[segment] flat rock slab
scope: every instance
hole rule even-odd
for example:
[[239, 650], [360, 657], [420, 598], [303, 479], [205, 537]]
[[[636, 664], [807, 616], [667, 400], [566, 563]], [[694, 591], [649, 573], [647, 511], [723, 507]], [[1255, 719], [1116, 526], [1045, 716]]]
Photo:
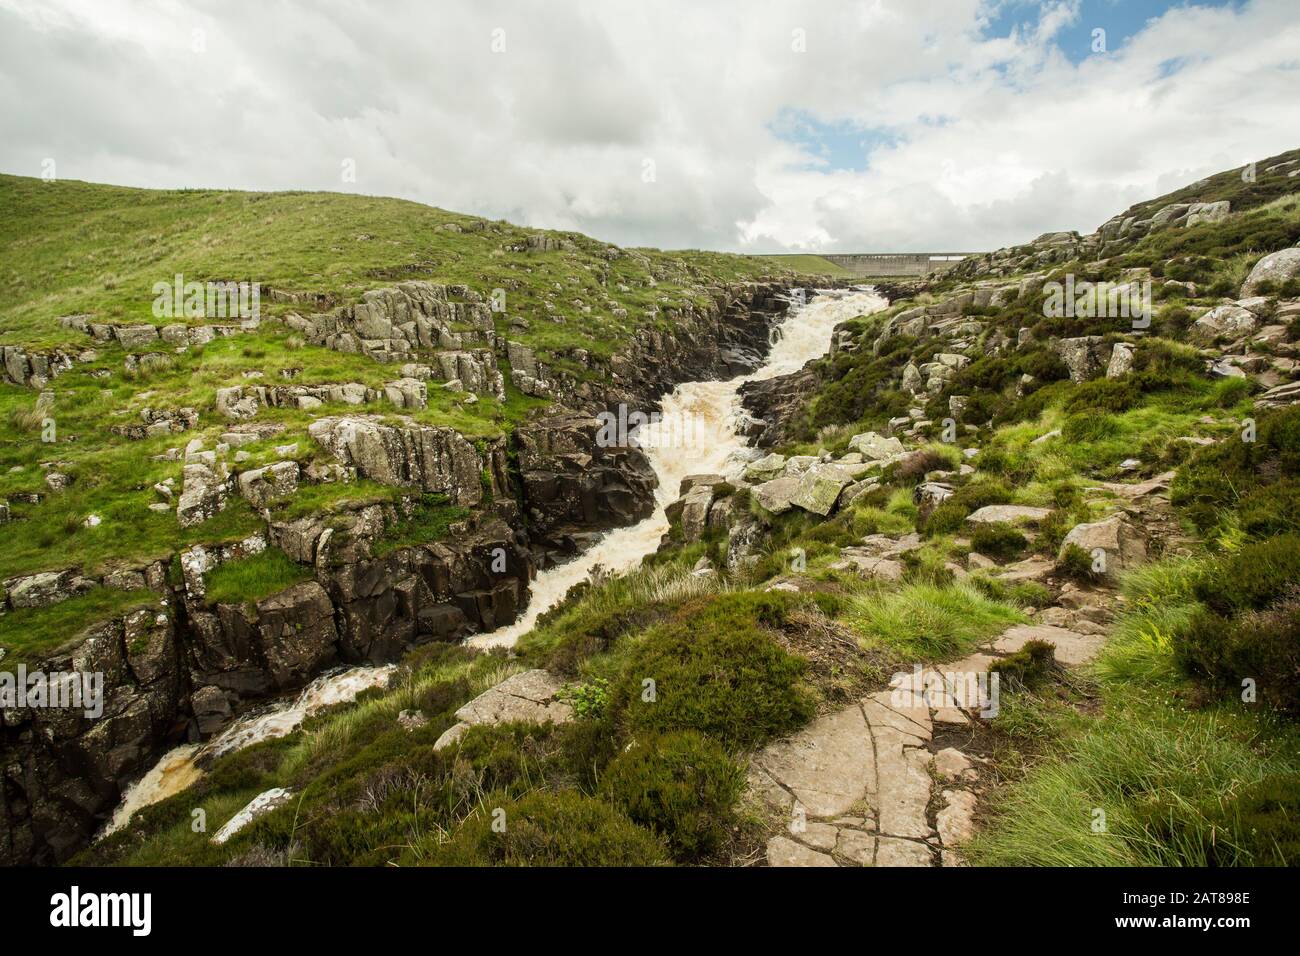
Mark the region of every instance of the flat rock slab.
[[[933, 734], [929, 706], [901, 706], [914, 699], [909, 691], [889, 690], [877, 693], [835, 713], [821, 717], [799, 733], [773, 743], [756, 755], [750, 767], [749, 784], [765, 801], [791, 817], [788, 832], [773, 837], [766, 847], [769, 865], [810, 866], [933, 865], [932, 855], [924, 844], [911, 842], [934, 837], [926, 815], [933, 785], [929, 770], [933, 757], [926, 748]], [[883, 855], [879, 849], [889, 837], [899, 844]]]
[[1073, 667], [1085, 663], [1097, 654], [1105, 641], [1105, 633], [1087, 635], [1059, 627], [1047, 625], [1016, 625], [1004, 632], [993, 645], [995, 651], [1005, 654], [1015, 653], [1032, 640], [1041, 640], [1053, 645], [1059, 662]]
[[839, 866], [830, 855], [813, 849], [786, 837], [778, 836], [769, 841], [766, 851], [768, 865], [776, 867], [834, 867]]
[[904, 565], [898, 561], [866, 553], [861, 549], [854, 547], [842, 548], [841, 555], [843, 561], [839, 563], [847, 570], [850, 566], [856, 573], [864, 577], [894, 582], [900, 581], [905, 573]]
[[879, 790], [875, 802], [879, 815], [879, 831], [882, 835], [924, 838], [930, 836], [932, 832], [927, 820], [927, 809], [930, 798], [931, 780], [928, 770], [932, 758], [928, 751], [903, 746], [901, 742], [881, 740], [878, 747]]
[[1053, 562], [1040, 558], [1030, 558], [1003, 567], [996, 573], [1001, 581], [1008, 583], [1019, 583], [1029, 581], [1036, 581], [1040, 582], [1048, 577], [1055, 569]]
[[828, 817], [845, 813], [876, 786], [874, 746], [866, 721], [860, 708], [854, 705], [820, 718], [793, 736], [775, 742], [758, 755], [755, 762], [779, 786], [794, 796], [810, 817]]
[[444, 733], [435, 744], [435, 749], [442, 749], [459, 739], [471, 726], [518, 722], [543, 723], [566, 723], [574, 718], [573, 710], [570, 704], [557, 698], [564, 684], [544, 669], [534, 669], [511, 677], [473, 699], [459, 709], [455, 714], [460, 722]]
[[973, 524], [994, 523], [1007, 523], [1011, 524], [1026, 523], [1037, 523], [1043, 520], [1051, 513], [1050, 509], [1037, 507], [1010, 505], [987, 505], [977, 510], [967, 517], [967, 521]]
[[928, 867], [933, 865], [932, 853], [925, 844], [909, 840], [885, 837], [878, 838], [875, 866], [880, 867]]

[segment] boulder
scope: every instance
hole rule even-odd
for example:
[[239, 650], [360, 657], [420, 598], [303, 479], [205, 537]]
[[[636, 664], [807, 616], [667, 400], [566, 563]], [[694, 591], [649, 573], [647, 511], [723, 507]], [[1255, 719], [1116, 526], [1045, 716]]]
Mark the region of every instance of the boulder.
[[215, 844], [223, 844], [245, 827], [259, 818], [288, 803], [292, 797], [291, 791], [277, 787], [258, 794], [245, 806], [235, 814], [213, 835], [211, 842]]
[[1241, 288], [1241, 296], [1246, 297], [1258, 294], [1262, 285], [1267, 282], [1279, 286], [1287, 280], [1300, 275], [1300, 247], [1289, 247], [1265, 256], [1257, 262]]
[[791, 504], [813, 514], [826, 517], [833, 510], [842, 490], [853, 480], [853, 476], [837, 465], [828, 463], [815, 465], [801, 476], [795, 492], [790, 499]]
[[745, 469], [743, 475], [745, 479], [751, 482], [764, 482], [780, 477], [784, 472], [786, 461], [785, 457], [779, 454], [771, 453], [749, 464]]
[[1116, 343], [1113, 348], [1105, 374], [1107, 378], [1117, 378], [1130, 372], [1133, 366], [1134, 358], [1134, 351], [1132, 346], [1125, 343]]
[[299, 467], [295, 461], [281, 461], [265, 467], [244, 472], [238, 475], [237, 481], [240, 494], [257, 510], [264, 508], [271, 502], [289, 497], [296, 493], [298, 485]]
[[988, 505], [979, 509], [967, 517], [967, 522], [974, 524], [989, 524], [1002, 523], [1015, 524], [1022, 523], [1035, 524], [1042, 521], [1051, 513], [1051, 509], [1038, 507], [1011, 505]]
[[684, 476], [679, 485], [678, 496], [685, 496], [694, 489], [700, 487], [711, 487], [724, 482], [724, 476], [717, 474], [696, 474]]
[[1191, 337], [1205, 341], [1211, 341], [1219, 337], [1234, 338], [1253, 332], [1258, 322], [1253, 313], [1235, 304], [1227, 304], [1215, 308], [1201, 316], [1192, 324]]
[[923, 510], [930, 510], [952, 495], [953, 489], [950, 485], [934, 481], [926, 481], [918, 485], [913, 492], [913, 503]]
[[1147, 559], [1146, 539], [1142, 532], [1120, 515], [1115, 515], [1100, 521], [1076, 525], [1063, 539], [1061, 553], [1071, 546], [1076, 546], [1093, 555], [1099, 549], [1105, 553], [1103, 576], [1112, 581], [1117, 581], [1121, 572]]
[[792, 507], [792, 499], [798, 491], [800, 483], [800, 479], [796, 477], [787, 477], [783, 476], [754, 486], [752, 492], [754, 500], [767, 511], [776, 514], [784, 513]]
[[573, 707], [560, 697], [564, 685], [546, 670], [534, 669], [513, 676], [478, 696], [457, 710], [455, 715], [460, 722], [445, 733], [434, 744], [434, 749], [442, 749], [459, 739], [470, 726], [506, 723], [566, 723], [574, 719]]
[[850, 439], [848, 447], [852, 450], [858, 452], [868, 461], [877, 461], [901, 454], [906, 450], [899, 439], [892, 437], [884, 437], [875, 432], [868, 432], [854, 436]]
[[685, 542], [693, 542], [699, 540], [707, 529], [709, 512], [713, 499], [713, 489], [711, 485], [702, 484], [691, 487], [684, 496], [668, 506], [666, 513], [669, 520], [675, 522], [679, 521]]
[[409, 377], [399, 379], [384, 385], [384, 394], [388, 401], [397, 407], [403, 409], [422, 409], [427, 407], [427, 387], [424, 382]]
[[1098, 377], [1106, 367], [1101, 357], [1104, 346], [1104, 339], [1100, 336], [1084, 336], [1061, 339], [1055, 343], [1055, 348], [1069, 372], [1071, 381], [1078, 383]]
[[43, 572], [10, 579], [3, 584], [10, 606], [15, 609], [45, 607], [59, 603], [86, 591], [94, 584], [70, 570]]
[[200, 524], [224, 509], [229, 490], [228, 476], [224, 464], [193, 459], [185, 464], [182, 471], [183, 487], [177, 505], [177, 517], [181, 527], [190, 527]]
[[256, 416], [259, 409], [259, 403], [256, 390], [251, 387], [247, 390], [240, 386], [232, 386], [217, 389], [215, 400], [216, 411], [225, 418], [233, 420], [247, 420]]
[[905, 573], [905, 566], [899, 561], [873, 554], [869, 549], [856, 547], [842, 548], [841, 555], [842, 561], [837, 564], [837, 568], [852, 569], [862, 577], [893, 582], [900, 581]]
[[131, 326], [117, 326], [113, 329], [115, 337], [121, 346], [129, 351], [145, 347], [159, 340], [159, 333], [158, 328], [152, 325], [133, 325]]
[[1230, 214], [1231, 205], [1229, 201], [1224, 200], [1210, 203], [1193, 203], [1189, 209], [1186, 224], [1189, 228], [1202, 223], [1219, 221], [1226, 218]]

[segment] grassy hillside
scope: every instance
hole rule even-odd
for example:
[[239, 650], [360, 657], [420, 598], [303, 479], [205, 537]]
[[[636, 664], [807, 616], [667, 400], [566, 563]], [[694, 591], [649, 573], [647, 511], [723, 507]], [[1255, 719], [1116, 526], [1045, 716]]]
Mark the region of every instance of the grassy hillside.
[[1300, 169], [1300, 149], [1288, 151], [1256, 162], [1250, 165], [1223, 171], [1189, 184], [1177, 190], [1133, 205], [1121, 215], [1141, 219], [1148, 218], [1164, 206], [1177, 203], [1230, 201], [1234, 212], [1245, 212], [1297, 191], [1297, 177], [1289, 174]]
[[775, 263], [778, 267], [790, 269], [797, 272], [829, 275], [844, 278], [850, 278], [855, 275], [852, 271], [840, 266], [821, 256], [808, 254], [792, 254], [788, 255], [779, 255], [763, 256], [759, 258]]
[[[540, 322], [514, 337], [543, 349], [558, 344], [577, 345], [603, 355], [616, 346], [652, 305], [668, 306], [697, 296], [702, 285], [782, 271], [782, 267], [754, 258], [690, 251], [630, 250], [620, 256], [613, 246], [575, 233], [549, 233], [453, 213], [410, 201], [334, 193], [151, 190], [0, 175], [0, 343], [84, 345], [84, 335], [59, 327], [58, 316], [93, 312], [102, 323], [158, 322], [151, 313], [153, 283], [181, 273], [189, 280], [258, 281], [264, 288], [319, 294], [340, 305], [358, 300], [362, 292], [405, 279], [427, 279], [446, 284], [463, 283], [487, 296], [497, 287], [507, 291], [507, 315], [541, 315], [543, 293], [564, 289], [553, 304], [567, 324]], [[542, 234], [568, 247], [520, 254], [509, 250]], [[608, 301], [628, 310], [627, 322], [616, 321]], [[263, 300], [267, 315], [288, 310]], [[587, 313], [572, 302], [577, 297], [594, 307]]]
[[[168, 863], [753, 863], [788, 822], [765, 815], [737, 782], [755, 749], [860, 698], [915, 662], [953, 663], [1017, 623], [1057, 621], [1099, 639], [1100, 654], [1080, 667], [1043, 666], [1028, 656], [1004, 658], [1006, 684], [999, 716], [946, 732], [937, 747], [959, 747], [978, 757], [980, 836], [963, 851], [973, 863], [1011, 865], [1293, 865], [1300, 861], [1300, 735], [1296, 689], [1300, 408], [1260, 410], [1253, 400], [1270, 382], [1294, 380], [1300, 332], [1294, 279], [1252, 303], [1268, 333], [1246, 344], [1189, 339], [1193, 319], [1231, 300], [1259, 257], [1300, 240], [1300, 202], [1273, 194], [1224, 221], [1148, 236], [1117, 261], [1061, 263], [1042, 278], [1153, 279], [1158, 289], [1152, 327], [1136, 335], [1128, 319], [1047, 317], [1032, 284], [994, 307], [965, 299], [946, 330], [883, 334], [895, 315], [962, 295], [960, 279], [942, 278], [886, 312], [847, 324], [852, 343], [818, 365], [818, 379], [780, 454], [828, 454], [847, 463], [851, 436], [897, 426], [911, 447], [876, 482], [824, 519], [798, 509], [770, 514], [748, 487], [716, 486], [728, 520], [757, 535], [754, 564], [728, 567], [729, 532], [712, 520], [694, 541], [675, 525], [668, 545], [633, 573], [580, 586], [518, 643], [516, 661], [431, 648], [410, 655], [397, 688], [317, 718], [298, 733], [221, 760], [198, 786], [142, 813], [128, 830], [84, 855], [85, 862]], [[516, 725], [475, 728], [450, 750], [432, 749], [462, 703], [519, 668], [541, 666], [569, 681], [579, 720], [563, 727]], [[1150, 550], [1116, 580], [1101, 577], [1085, 552], [1063, 546], [1072, 528], [1113, 514], [1142, 528]], [[297, 797], [218, 849], [188, 826], [196, 807], [218, 824], [269, 786], [292, 787]], [[1075, 382], [1057, 350], [1059, 339], [1088, 335], [1134, 348], [1132, 368]], [[898, 552], [897, 578], [863, 576], [842, 558], [882, 539]], [[957, 352], [967, 360], [927, 393], [907, 390], [903, 368]], [[971, 514], [992, 504], [1042, 508], [1032, 526], [971, 525]], [[487, 833], [486, 808], [503, 807], [527, 829], [495, 842]], [[1228, 351], [1252, 372], [1208, 375], [1206, 362]], [[430, 723], [408, 732], [395, 721], [401, 709], [420, 708]], [[1168, 494], [1139, 494], [1140, 482], [1174, 472]], [[637, 705], [646, 674], [661, 693], [654, 707]], [[954, 442], [940, 431], [953, 406], [964, 425]], [[924, 484], [939, 480], [952, 490], [937, 505]], [[1019, 277], [993, 281], [1016, 291]], [[692, 573], [705, 558], [714, 573]]]
[[[0, 579], [73, 566], [89, 576], [162, 558], [192, 544], [230, 542], [265, 528], [265, 520], [236, 495], [219, 515], [192, 529], [179, 529], [174, 512], [148, 508], [169, 501], [154, 487], [170, 482], [175, 496], [181, 492], [183, 463], [177, 451], [196, 439], [212, 450], [232, 424], [214, 412], [216, 390], [233, 384], [357, 383], [376, 390], [400, 374], [395, 366], [308, 343], [272, 320], [257, 330], [183, 349], [154, 341], [149, 359], [137, 366], [117, 342], [99, 343], [57, 319], [81, 313], [104, 325], [165, 324], [176, 320], [153, 316], [154, 284], [183, 274], [185, 281], [258, 282], [263, 320], [356, 303], [364, 292], [413, 278], [467, 286], [485, 299], [504, 289], [506, 311], [493, 314], [498, 333], [531, 346], [548, 362], [556, 351], [582, 348], [598, 358], [616, 352], [640, 326], [668, 327], [673, 308], [703, 300], [718, 284], [793, 272], [765, 259], [693, 251], [623, 250], [579, 234], [546, 232], [465, 216], [408, 201], [332, 193], [151, 190], [0, 175], [0, 345], [20, 345], [30, 352], [56, 346], [78, 358], [72, 369], [50, 380], [42, 391], [0, 383], [0, 498], [14, 520], [0, 532]], [[427, 408], [406, 412], [418, 422], [453, 427], [472, 440], [502, 435], [544, 401], [516, 391], [504, 359], [506, 400], [448, 390], [430, 382]], [[240, 449], [242, 471], [282, 460], [328, 459], [305, 431], [315, 417], [357, 411], [354, 406], [327, 403], [313, 410], [263, 407], [257, 421], [283, 430]], [[272, 518], [327, 512], [352, 502], [390, 500], [397, 490], [362, 481], [305, 487], [293, 501], [274, 507]], [[0, 618], [0, 646], [12, 652], [41, 648], [70, 636], [69, 615], [39, 612]], [[183, 409], [198, 411], [196, 428], [132, 441], [118, 431], [141, 422], [142, 411]], [[392, 415], [397, 409], [380, 402], [363, 411]], [[105, 602], [80, 600], [73, 605], [92, 613]], [[49, 475], [63, 475], [63, 487], [51, 486]]]

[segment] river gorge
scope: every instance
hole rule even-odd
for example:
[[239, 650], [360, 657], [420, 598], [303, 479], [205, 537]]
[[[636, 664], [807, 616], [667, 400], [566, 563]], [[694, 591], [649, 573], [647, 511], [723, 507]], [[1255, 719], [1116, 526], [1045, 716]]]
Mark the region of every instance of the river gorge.
[[[869, 287], [848, 290], [821, 290], [804, 300], [804, 290], [795, 290], [791, 308], [782, 322], [772, 327], [768, 354], [755, 371], [725, 380], [683, 382], [663, 397], [649, 424], [634, 431], [633, 443], [645, 451], [657, 479], [653, 514], [632, 525], [611, 531], [576, 558], [541, 571], [531, 585], [527, 608], [513, 623], [467, 638], [466, 644], [481, 649], [508, 648], [532, 628], [540, 616], [563, 601], [569, 590], [594, 572], [619, 573], [633, 567], [657, 548], [670, 523], [665, 510], [677, 497], [682, 478], [695, 474], [738, 475], [753, 455], [740, 427], [745, 416], [738, 399], [743, 384], [787, 376], [829, 351], [837, 324], [887, 307], [889, 301]], [[165, 754], [154, 766], [127, 790], [103, 836], [126, 824], [134, 812], [184, 790], [201, 777], [200, 763], [257, 742], [291, 733], [310, 715], [326, 707], [350, 701], [363, 690], [387, 683], [393, 667], [362, 665], [324, 674], [295, 696], [259, 708], [237, 719], [206, 744], [186, 743]]]

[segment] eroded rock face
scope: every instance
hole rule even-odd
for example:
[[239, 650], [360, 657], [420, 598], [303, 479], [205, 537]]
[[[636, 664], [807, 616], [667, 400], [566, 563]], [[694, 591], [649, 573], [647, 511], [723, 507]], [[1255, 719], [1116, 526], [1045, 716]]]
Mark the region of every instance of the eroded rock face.
[[472, 444], [451, 427], [422, 425], [406, 418], [403, 425], [389, 425], [377, 416], [352, 417], [328, 417], [316, 420], [308, 427], [309, 434], [344, 464], [356, 468], [358, 474], [387, 485], [418, 488], [447, 495], [449, 502], [455, 505], [474, 506], [482, 501], [481, 475], [485, 464]]
[[568, 551], [572, 546], [569, 536], [576, 532], [590, 532], [628, 525], [649, 516], [654, 511], [654, 490], [658, 481], [645, 454], [597, 418], [560, 409], [533, 420], [517, 431], [519, 467], [525, 507], [540, 537], [552, 546]]
[[262, 654], [272, 681], [277, 688], [295, 687], [305, 683], [336, 659], [338, 634], [335, 627], [333, 609], [329, 596], [321, 585], [309, 580], [265, 599], [257, 604], [257, 620]]
[[0, 746], [5, 756], [6, 772], [0, 791], [0, 864], [32, 863], [46, 865], [63, 862], [84, 846], [120, 800], [124, 783], [147, 768], [160, 754], [183, 706], [184, 687], [172, 618], [160, 608], [150, 608], [92, 627], [71, 650], [41, 661], [43, 671], [103, 673], [103, 714], [89, 718], [81, 708], [20, 708], [4, 710]]

